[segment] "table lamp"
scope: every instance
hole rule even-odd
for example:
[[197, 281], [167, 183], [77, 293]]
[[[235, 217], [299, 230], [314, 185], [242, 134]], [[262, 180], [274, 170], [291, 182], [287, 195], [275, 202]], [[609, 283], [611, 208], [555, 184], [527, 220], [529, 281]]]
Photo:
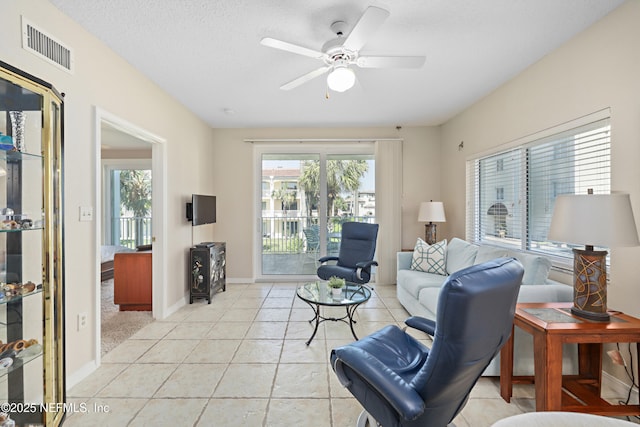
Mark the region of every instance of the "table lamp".
[[585, 195], [561, 195], [556, 198], [548, 238], [553, 241], [585, 245], [585, 249], [573, 249], [574, 257], [574, 304], [571, 310], [574, 315], [595, 321], [608, 321], [607, 304], [606, 250], [594, 250], [594, 246], [609, 247], [627, 247], [640, 245], [629, 195], [621, 193], [603, 194], [593, 194]]
[[432, 222], [446, 222], [445, 214], [443, 204], [442, 202], [435, 202], [432, 201], [428, 202], [422, 202], [420, 206], [418, 220], [420, 222], [428, 222], [425, 226], [425, 242], [431, 245], [437, 242], [436, 235], [436, 225]]

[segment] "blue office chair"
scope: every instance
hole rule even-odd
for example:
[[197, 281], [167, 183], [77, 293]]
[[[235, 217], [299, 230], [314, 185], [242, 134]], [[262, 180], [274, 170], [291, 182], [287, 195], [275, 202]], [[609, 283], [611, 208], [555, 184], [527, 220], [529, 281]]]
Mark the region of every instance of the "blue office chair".
[[440, 291], [435, 322], [421, 317], [412, 317], [406, 320], [407, 325], [433, 335], [433, 343], [430, 350], [395, 325], [390, 325], [354, 343], [331, 350], [331, 364], [340, 381], [365, 408], [357, 424], [364, 426], [372, 418], [382, 426], [443, 427], [450, 423], [463, 408], [473, 387], [487, 366], [510, 336], [517, 298], [524, 270], [521, 264], [513, 258], [501, 258], [461, 270], [448, 277]]
[[[321, 279], [326, 280], [333, 276], [344, 278], [346, 281], [359, 284], [364, 284], [369, 282], [371, 277], [371, 267], [379, 264], [373, 260], [375, 252], [378, 229], [378, 224], [373, 224], [354, 222], [344, 222], [342, 227], [340, 247], [338, 256], [326, 256], [319, 259], [322, 264], [317, 270], [317, 274]], [[328, 261], [337, 261], [337, 264], [327, 264]]]

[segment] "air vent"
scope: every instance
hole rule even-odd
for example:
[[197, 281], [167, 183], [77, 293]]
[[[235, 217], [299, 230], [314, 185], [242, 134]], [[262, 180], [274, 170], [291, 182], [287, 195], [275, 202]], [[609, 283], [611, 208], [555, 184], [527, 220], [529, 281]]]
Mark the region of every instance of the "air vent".
[[30, 22], [22, 16], [22, 45], [24, 49], [34, 54], [56, 66], [70, 73], [73, 73], [73, 51], [69, 48], [65, 46], [59, 41], [37, 28]]

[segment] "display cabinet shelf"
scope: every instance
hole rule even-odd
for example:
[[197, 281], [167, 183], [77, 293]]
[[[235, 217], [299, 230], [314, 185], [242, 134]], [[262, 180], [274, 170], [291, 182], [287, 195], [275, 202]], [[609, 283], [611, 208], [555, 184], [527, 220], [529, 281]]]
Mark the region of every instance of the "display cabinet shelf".
[[5, 304], [16, 302], [18, 300], [29, 297], [30, 296], [38, 294], [42, 292], [42, 286], [41, 284], [36, 286], [36, 287], [33, 291], [25, 292], [23, 290], [23, 293], [10, 296], [5, 296], [1, 298], [0, 299], [0, 305]]
[[0, 367], [0, 381], [2, 381], [2, 378], [9, 375], [13, 372], [18, 370], [22, 368], [29, 363], [43, 356], [42, 350], [34, 354], [30, 354], [25, 356], [15, 357], [12, 365], [6, 368]]
[[10, 229], [0, 229], [0, 233], [12, 233], [19, 232], [43, 230], [43, 227], [32, 227], [28, 228]]
[[42, 161], [44, 157], [40, 154], [37, 154], [25, 152], [21, 152], [16, 150], [0, 150], [0, 162], [5, 161], [3, 162], [28, 161]]

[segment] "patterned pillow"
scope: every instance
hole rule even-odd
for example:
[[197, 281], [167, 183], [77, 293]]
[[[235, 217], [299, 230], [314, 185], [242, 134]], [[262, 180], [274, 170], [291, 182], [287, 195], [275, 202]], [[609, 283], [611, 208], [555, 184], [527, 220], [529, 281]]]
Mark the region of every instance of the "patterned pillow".
[[410, 268], [413, 270], [442, 275], [446, 276], [446, 256], [447, 240], [445, 239], [432, 245], [427, 244], [426, 242], [419, 238], [418, 239], [414, 250]]

